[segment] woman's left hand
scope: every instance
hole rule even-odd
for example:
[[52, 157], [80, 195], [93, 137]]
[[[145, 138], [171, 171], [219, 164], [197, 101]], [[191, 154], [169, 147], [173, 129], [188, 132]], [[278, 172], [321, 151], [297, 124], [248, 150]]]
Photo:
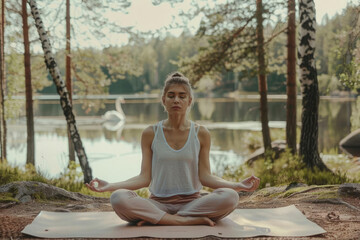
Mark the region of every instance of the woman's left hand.
[[240, 191], [244, 191], [249, 192], [254, 191], [258, 188], [260, 183], [260, 179], [254, 176], [252, 176], [245, 179], [239, 183], [236, 183], [234, 189], [235, 190], [238, 192]]

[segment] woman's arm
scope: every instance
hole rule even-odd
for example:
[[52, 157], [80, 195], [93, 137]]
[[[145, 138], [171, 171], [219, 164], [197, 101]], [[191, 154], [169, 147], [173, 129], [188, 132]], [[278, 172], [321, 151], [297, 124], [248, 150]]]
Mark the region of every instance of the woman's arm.
[[211, 141], [211, 137], [209, 131], [205, 127], [201, 126], [198, 133], [198, 137], [200, 142], [199, 165], [199, 177], [202, 185], [215, 189], [220, 188], [231, 188], [237, 191], [253, 191], [257, 189], [260, 183], [260, 179], [254, 176], [252, 176], [238, 183], [230, 182], [212, 174], [211, 172], [209, 156], [210, 152]]
[[96, 178], [86, 185], [90, 189], [97, 192], [116, 191], [114, 190], [121, 189], [136, 190], [144, 187], [148, 187], [150, 183], [151, 179], [151, 171], [152, 153], [151, 146], [154, 136], [154, 132], [151, 125], [144, 130], [142, 134], [141, 140], [142, 158], [141, 171], [139, 175], [124, 181], [115, 183], [109, 183], [103, 180]]

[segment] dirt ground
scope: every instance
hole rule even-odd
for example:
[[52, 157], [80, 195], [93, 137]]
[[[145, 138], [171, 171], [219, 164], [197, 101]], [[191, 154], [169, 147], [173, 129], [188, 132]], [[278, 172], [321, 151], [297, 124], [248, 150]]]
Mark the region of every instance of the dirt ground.
[[[287, 206], [293, 204], [310, 220], [316, 223], [328, 232], [317, 236], [292, 238], [284, 237], [256, 237], [251, 239], [342, 239], [346, 240], [351, 239], [360, 239], [360, 196], [339, 196], [338, 191], [339, 186], [311, 186], [285, 191], [283, 187], [265, 188], [253, 194], [241, 194], [239, 204], [239, 208], [271, 208]], [[36, 239], [33, 237], [21, 234], [21, 232], [26, 225], [30, 224], [33, 220], [42, 210], [51, 211], [81, 212], [86, 211], [111, 211], [112, 209], [108, 199], [94, 199], [96, 200], [76, 201], [65, 200], [59, 201], [31, 201], [27, 203], [4, 202], [0, 203], [0, 239]], [[205, 239], [220, 239], [216, 237], [206, 237]]]

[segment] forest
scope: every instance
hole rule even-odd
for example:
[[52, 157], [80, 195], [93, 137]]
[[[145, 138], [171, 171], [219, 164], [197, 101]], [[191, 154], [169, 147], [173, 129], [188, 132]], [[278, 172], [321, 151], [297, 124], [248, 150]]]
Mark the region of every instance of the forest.
[[[108, 46], [103, 49], [83, 48], [79, 44], [71, 50], [72, 60], [71, 68], [74, 94], [82, 95], [124, 94], [156, 91], [162, 87], [163, 80], [171, 72], [180, 68], [183, 59], [193, 57], [212, 44], [206, 35], [201, 36], [200, 31], [194, 36], [185, 28], [180, 36], [176, 37], [169, 35], [155, 36], [135, 36], [126, 46]], [[348, 71], [349, 66], [348, 61], [356, 58], [356, 35], [349, 34], [356, 24], [357, 7], [349, 5], [342, 14], [337, 15], [330, 19], [325, 16], [317, 27], [316, 38], [316, 53], [317, 69], [319, 80], [319, 89], [320, 95], [335, 95], [350, 89], [342, 81], [341, 74]], [[238, 67], [223, 63], [215, 72], [211, 73], [209, 78], [204, 78], [196, 86], [197, 91], [202, 92], [211, 91], [221, 94], [236, 91], [257, 92], [258, 85], [255, 67], [252, 63], [251, 59], [242, 59]], [[268, 40], [274, 33], [281, 32], [265, 45], [266, 50], [268, 93], [286, 94], [286, 34], [284, 30], [287, 19], [283, 17], [276, 23], [271, 22], [264, 26], [264, 37]], [[16, 38], [20, 33], [18, 28], [17, 32], [9, 31], [6, 35], [8, 41], [13, 43], [6, 46], [6, 52], [5, 61], [7, 66], [7, 93], [10, 100], [12, 96], [24, 95], [25, 91], [23, 57], [21, 50], [21, 38]], [[39, 52], [31, 52], [31, 64], [33, 88], [34, 94], [56, 94], [56, 89], [51, 79], [43, 65], [43, 55]], [[65, 49], [57, 49], [54, 53], [59, 65], [61, 73], [65, 76]], [[9, 22], [20, 22], [20, 18], [9, 10]], [[32, 34], [31, 44], [39, 44], [36, 40], [36, 33], [31, 26], [30, 37]], [[280, 7], [285, 11], [287, 7], [282, 3]], [[98, 36], [100, 42], [102, 36]], [[359, 89], [355, 87], [355, 92]]]
[[[317, 149], [317, 120], [319, 96], [342, 97], [356, 97], [360, 90], [358, 70], [360, 62], [359, 41], [359, 5], [349, 3], [342, 13], [330, 18], [326, 15], [316, 27], [316, 34], [309, 42], [307, 31], [315, 31], [309, 23], [313, 18], [302, 24], [301, 4], [296, 5], [294, 1], [267, 1], [261, 2], [232, 1], [207, 6], [192, 1], [193, 11], [182, 14], [183, 22], [168, 26], [168, 28], [182, 28], [182, 33], [177, 36], [157, 31], [149, 32], [140, 32], [110, 20], [101, 12], [112, 11], [124, 12], [132, 3], [127, 1], [83, 1], [79, 3], [67, 0], [55, 7], [45, 7], [55, 3], [50, 1], [40, 1], [40, 12], [35, 1], [2, 1], [2, 35], [1, 107], [2, 159], [6, 160], [6, 122], [21, 117], [27, 117], [27, 163], [34, 164], [34, 145], [33, 98], [60, 94], [60, 101], [69, 129], [69, 141], [77, 142], [74, 150], [77, 154], [84, 174], [88, 165], [71, 107], [72, 98], [126, 94], [158, 94], [168, 73], [179, 70], [191, 79], [197, 96], [230, 97], [245, 94], [260, 94], [260, 108], [264, 149], [271, 149], [271, 140], [267, 114], [267, 94], [287, 94], [287, 123], [286, 134], [288, 147], [295, 153], [298, 139], [294, 103], [297, 96], [301, 96], [303, 106], [299, 153], [308, 167], [329, 170], [322, 162]], [[87, 34], [101, 42], [105, 41], [107, 31], [128, 35], [128, 43], [120, 45], [106, 44], [102, 47], [82, 47], [80, 39]], [[189, 19], [202, 15], [200, 26], [194, 34], [186, 26]], [[96, 105], [93, 101], [83, 100], [83, 104], [87, 112], [96, 111], [104, 105]], [[76, 9], [75, 17], [70, 16], [71, 7]], [[309, 16], [307, 10], [316, 11], [310, 5], [303, 16]], [[305, 50], [304, 42], [310, 43], [310, 50]], [[165, 1], [153, 1], [154, 5], [165, 4]], [[83, 180], [87, 182], [92, 178], [91, 174]], [[302, 28], [306, 32], [297, 34]], [[44, 51], [46, 59], [44, 65], [44, 55], [40, 45]], [[173, 7], [178, 3], [170, 1]], [[302, 66], [296, 68], [295, 62]], [[60, 80], [63, 75], [66, 81]]]
[[[164, 205], [191, 204], [216, 196], [208, 206], [229, 219], [233, 211], [254, 210], [258, 218], [252, 226], [250, 220], [237, 228], [241, 233], [260, 230], [255, 236], [305, 237], [314, 235], [330, 239], [359, 239], [360, 155], [360, 3], [356, 0], [347, 1], [346, 8], [332, 16], [326, 15], [320, 20], [316, 19], [317, 0], [101, 0], [1, 0], [0, 43], [0, 239], [24, 239], [29, 233], [25, 231], [45, 210], [59, 215], [71, 212], [75, 225], [63, 220], [44, 220], [46, 227], [36, 234], [53, 234], [54, 224], [62, 229], [57, 237], [90, 237], [102, 227], [97, 218], [94, 229], [90, 229], [80, 212], [102, 215], [107, 212], [130, 222], [135, 220], [121, 212], [134, 209], [138, 214], [135, 221], [138, 228], [126, 223], [128, 228], [143, 230], [142, 226], [153, 222], [140, 215], [151, 208], [136, 208], [133, 200], [147, 202], [147, 198]], [[220, 220], [209, 215], [182, 215], [178, 209], [155, 219], [159, 225], [212, 225], [221, 239], [225, 235], [213, 225]], [[163, 22], [161, 27], [145, 30], [135, 22], [128, 24], [130, 8], [139, 2], [166, 10], [154, 18], [153, 23]], [[169, 84], [172, 90], [162, 90], [167, 76], [178, 71], [185, 75], [192, 85]], [[155, 196], [151, 188], [158, 183], [172, 194]], [[164, 140], [166, 151], [162, 159], [156, 158], [157, 143]], [[284, 206], [293, 208], [275, 216], [266, 211], [276, 211]], [[298, 233], [307, 224], [312, 224], [313, 233]], [[276, 236], [271, 229], [292, 232]], [[166, 126], [171, 121], [180, 123], [177, 129]], [[88, 230], [72, 232], [71, 224]], [[116, 220], [114, 228], [106, 226], [107, 232], [120, 229]], [[263, 225], [263, 212], [272, 224]], [[182, 149], [178, 144], [183, 136], [186, 141]], [[181, 152], [186, 146], [188, 158], [183, 157]], [[138, 14], [145, 18], [150, 8]], [[181, 238], [184, 232], [170, 230], [172, 235], [175, 231]], [[182, 103], [174, 108], [173, 104], [181, 98]], [[176, 188], [184, 179], [184, 189]], [[173, 78], [183, 78], [182, 74], [176, 73]]]

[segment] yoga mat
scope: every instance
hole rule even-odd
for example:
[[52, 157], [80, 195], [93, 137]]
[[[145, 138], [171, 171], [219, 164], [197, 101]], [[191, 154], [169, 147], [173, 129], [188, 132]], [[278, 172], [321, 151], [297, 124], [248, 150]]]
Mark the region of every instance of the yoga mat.
[[208, 236], [212, 236], [228, 238], [235, 238], [261, 236], [309, 236], [327, 232], [316, 224], [308, 220], [293, 204], [286, 207], [266, 209], [237, 209], [227, 217], [217, 222], [215, 227], [201, 225], [193, 226], [137, 226], [131, 225], [122, 220], [113, 212], [53, 212], [41, 211], [31, 224], [25, 227], [22, 233], [37, 237], [46, 238], [126, 238], [143, 237], [166, 238], [198, 238]]

